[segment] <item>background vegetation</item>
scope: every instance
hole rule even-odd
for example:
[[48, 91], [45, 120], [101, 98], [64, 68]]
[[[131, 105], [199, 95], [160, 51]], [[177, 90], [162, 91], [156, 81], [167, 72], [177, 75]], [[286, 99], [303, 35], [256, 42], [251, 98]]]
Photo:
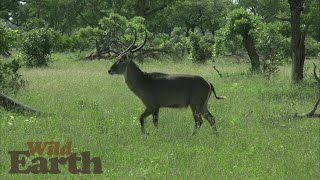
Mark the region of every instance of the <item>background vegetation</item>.
[[[1, 176], [7, 179], [26, 178], [79, 178], [70, 175], [65, 167], [63, 175], [33, 175], [21, 176], [8, 174], [10, 160], [7, 152], [11, 150], [26, 150], [26, 141], [73, 141], [73, 151], [78, 153], [89, 150], [95, 156], [102, 158], [104, 174], [99, 176], [88, 175], [80, 177], [101, 179], [108, 178], [185, 178], [226, 178], [235, 179], [260, 178], [269, 177], [273, 179], [319, 179], [320, 157], [320, 126], [319, 119], [300, 118], [296, 119], [288, 117], [297, 113], [309, 112], [319, 96], [319, 87], [315, 82], [313, 75], [313, 63], [320, 67], [320, 4], [318, 0], [263, 0], [259, 1], [247, 0], [172, 0], [41, 0], [27, 0], [21, 1], [1, 0], [0, 8], [0, 94], [6, 94], [32, 107], [53, 114], [49, 116], [32, 115], [28, 116], [12, 113], [0, 107], [1, 133]], [[135, 33], [139, 34], [136, 45], [142, 44], [146, 32], [148, 40], [146, 46], [133, 57], [144, 71], [200, 75], [215, 85], [218, 95], [224, 95], [228, 98], [223, 101], [216, 101], [211, 98], [209, 102], [209, 109], [217, 119], [219, 136], [214, 136], [206, 121], [197, 136], [191, 136], [194, 124], [190, 110], [161, 109], [159, 123], [160, 128], [157, 132], [148, 118], [146, 127], [151, 136], [141, 136], [138, 120], [139, 115], [143, 110], [142, 103], [127, 89], [122, 77], [108, 76], [107, 71], [114, 61], [117, 55], [132, 43]], [[218, 75], [212, 64], [221, 72], [222, 78]]]
[[0, 28], [1, 36], [1, 54], [9, 57], [12, 47], [22, 52], [22, 60], [28, 66], [47, 66], [51, 52], [86, 51], [85, 59], [96, 59], [114, 57], [132, 42], [133, 32], [137, 31], [139, 37], [143, 36], [144, 31], [148, 31], [148, 43], [146, 48], [137, 55], [141, 61], [146, 57], [151, 57], [157, 59], [164, 55], [175, 55], [175, 58], [182, 58], [186, 56], [191, 56], [194, 62], [204, 62], [218, 55], [245, 55], [249, 57], [252, 71], [259, 72], [273, 73], [277, 71], [279, 65], [291, 58], [293, 71], [291, 78], [293, 83], [302, 82], [305, 57], [318, 57], [320, 48], [320, 6], [318, 0], [293, 0], [283, 1], [267, 0], [263, 1], [241, 0], [234, 1], [226, 0], [203, 0], [199, 1], [183, 0], [168, 1], [164, 0], [151, 1], [147, 0], [123, 1], [103, 0], [63, 0], [53, 1], [49, 0], [39, 1], [32, 0], [24, 1], [3, 0], [1, 4], [0, 15], [2, 19]]

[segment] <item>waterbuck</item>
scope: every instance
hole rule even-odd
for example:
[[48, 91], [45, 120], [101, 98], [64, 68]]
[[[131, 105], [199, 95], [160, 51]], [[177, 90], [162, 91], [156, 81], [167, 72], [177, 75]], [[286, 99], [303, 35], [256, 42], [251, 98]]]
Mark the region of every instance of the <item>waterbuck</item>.
[[214, 118], [208, 110], [207, 104], [212, 91], [217, 99], [224, 99], [225, 97], [216, 95], [213, 85], [200, 76], [194, 75], [177, 75], [154, 72], [150, 73], [144, 72], [133, 62], [129, 55], [141, 49], [146, 43], [147, 37], [145, 37], [144, 43], [139, 47], [133, 48], [136, 42], [136, 33], [135, 38], [132, 44], [118, 56], [117, 61], [113, 64], [108, 72], [110, 75], [119, 74], [124, 75], [125, 82], [131, 91], [142, 101], [145, 106], [145, 110], [140, 117], [141, 131], [145, 134], [144, 122], [145, 118], [152, 114], [153, 116], [153, 122], [156, 128], [158, 127], [158, 120], [159, 108], [163, 107], [180, 108], [190, 106], [192, 111], [195, 122], [195, 128], [193, 134], [196, 134], [202, 123], [202, 116], [207, 120], [213, 128], [215, 132], [217, 131]]

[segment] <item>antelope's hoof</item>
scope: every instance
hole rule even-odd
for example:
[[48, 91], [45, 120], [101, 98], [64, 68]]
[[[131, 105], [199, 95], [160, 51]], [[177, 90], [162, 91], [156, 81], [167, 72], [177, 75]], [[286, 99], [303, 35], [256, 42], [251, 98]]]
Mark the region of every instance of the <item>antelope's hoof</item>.
[[141, 130], [142, 134], [149, 135], [149, 133], [148, 133], [143, 130], [142, 132]]

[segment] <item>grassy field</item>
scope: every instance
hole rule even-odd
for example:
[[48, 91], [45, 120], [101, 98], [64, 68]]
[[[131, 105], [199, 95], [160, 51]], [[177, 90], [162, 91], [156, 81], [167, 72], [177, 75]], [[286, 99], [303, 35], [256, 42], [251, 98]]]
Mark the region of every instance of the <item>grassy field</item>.
[[[253, 75], [246, 72], [250, 65], [219, 58], [215, 64], [224, 76], [220, 78], [209, 63], [205, 65], [196, 65], [186, 62], [179, 63], [165, 62], [149, 62], [139, 65], [145, 71], [159, 71], [167, 73], [183, 73], [200, 75], [214, 84], [218, 95], [228, 96], [224, 101], [218, 101], [212, 97], [209, 102], [209, 109], [216, 118], [218, 130], [218, 136], [213, 134], [209, 123], [205, 121], [198, 134], [192, 137], [194, 122], [190, 109], [161, 109], [159, 116], [159, 129], [155, 130], [150, 117], [146, 120], [146, 130], [150, 133], [149, 137], [141, 134], [138, 118], [144, 107], [138, 98], [128, 89], [121, 76], [110, 76], [106, 73], [113, 61], [76, 61], [72, 54], [63, 55], [55, 53], [53, 63], [47, 68], [22, 69], [21, 73], [29, 82], [27, 88], [21, 91], [14, 98], [35, 108], [55, 114], [48, 117], [24, 117], [0, 109], [1, 131], [1, 176], [6, 179], [17, 179], [21, 178], [36, 179], [79, 179], [107, 179], [172, 179], [320, 179], [320, 124], [319, 119], [296, 119], [280, 118], [283, 116], [310, 111], [318, 97], [319, 91], [313, 82], [312, 71], [312, 62], [319, 64], [319, 60], [307, 60], [306, 65], [305, 83], [298, 85], [290, 85], [290, 65], [283, 66], [278, 76], [267, 79], [261, 75]], [[104, 173], [100, 175], [71, 175], [62, 164], [62, 174], [56, 175], [16, 175], [8, 174], [10, 167], [10, 157], [7, 151], [18, 150], [27, 150], [27, 141], [59, 141], [63, 142], [72, 141], [72, 152], [80, 153], [84, 151], [91, 151], [91, 156], [101, 157]]]

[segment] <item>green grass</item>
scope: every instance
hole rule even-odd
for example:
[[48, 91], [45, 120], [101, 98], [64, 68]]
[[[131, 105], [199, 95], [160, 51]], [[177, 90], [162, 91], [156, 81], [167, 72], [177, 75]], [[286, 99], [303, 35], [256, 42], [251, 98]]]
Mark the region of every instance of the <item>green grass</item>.
[[[320, 179], [319, 119], [293, 119], [279, 118], [283, 115], [291, 115], [295, 113], [309, 112], [318, 98], [318, 88], [313, 84], [312, 73], [312, 61], [307, 61], [305, 82], [301, 85], [290, 85], [290, 66], [286, 65], [281, 68], [280, 74], [268, 80], [261, 75], [254, 75], [244, 72], [249, 68], [249, 64], [240, 63], [219, 59], [215, 64], [224, 76], [220, 78], [210, 65], [195, 65], [190, 63], [154, 62], [147, 62], [139, 66], [146, 71], [159, 71], [169, 73], [179, 73], [198, 74], [213, 83], [218, 94], [228, 96], [224, 101], [218, 101], [211, 97], [209, 104], [209, 109], [216, 118], [219, 133], [218, 137], [213, 134], [208, 122], [205, 121], [198, 134], [191, 136], [194, 126], [194, 122], [190, 109], [161, 109], [159, 117], [159, 129], [155, 130], [149, 117], [146, 122], [146, 130], [150, 133], [149, 137], [141, 134], [138, 118], [144, 107], [137, 97], [128, 89], [121, 76], [110, 76], [106, 73], [113, 61], [75, 61], [73, 55], [63, 55], [55, 54], [53, 64], [48, 68], [22, 69], [23, 77], [29, 81], [27, 88], [21, 91], [15, 98], [32, 107], [55, 114], [49, 117], [24, 117], [0, 109], [1, 131], [1, 175], [6, 179], [28, 178], [33, 179], [55, 178], [68, 179], [96, 179], [139, 179], [143, 178], [152, 179], [199, 179]], [[104, 174], [97, 175], [71, 175], [65, 167], [61, 175], [14, 175], [8, 174], [10, 167], [10, 158], [7, 151], [27, 149], [26, 141], [73, 141], [73, 152], [91, 151], [91, 155], [102, 158]]]

